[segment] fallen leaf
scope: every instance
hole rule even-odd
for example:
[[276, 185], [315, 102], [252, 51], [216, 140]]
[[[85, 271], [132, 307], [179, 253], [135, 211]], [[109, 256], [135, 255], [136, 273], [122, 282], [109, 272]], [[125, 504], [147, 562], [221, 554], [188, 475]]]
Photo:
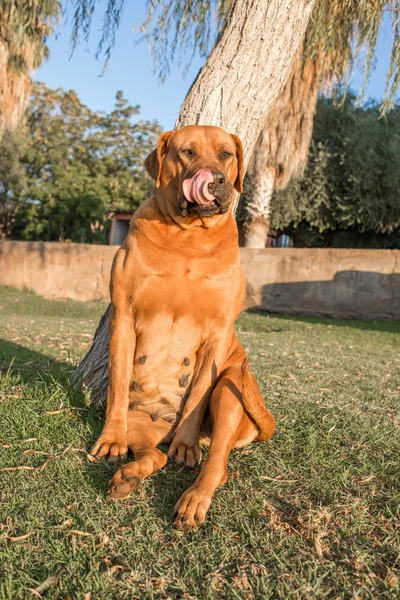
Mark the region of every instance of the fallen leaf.
[[360, 480], [359, 483], [361, 484], [365, 484], [369, 482], [376, 477], [375, 476], [373, 473], [372, 475], [371, 475], [366, 478]]
[[38, 597], [41, 598], [41, 593], [53, 586], [57, 585], [59, 579], [55, 576], [49, 576], [51, 577], [47, 578], [44, 582], [34, 589], [29, 588], [29, 591]]
[[387, 578], [388, 586], [391, 588], [397, 588], [399, 582], [398, 578], [392, 571], [388, 571]]
[[286, 375], [286, 379], [296, 380], [295, 381], [297, 382], [298, 381], [296, 376], [292, 373], [289, 372], [287, 376]]
[[319, 536], [317, 535], [315, 536], [314, 537], [314, 544], [316, 552], [317, 555], [320, 560], [324, 560], [322, 547]]
[[68, 527], [72, 524], [73, 520], [72, 518], [69, 518], [61, 524], [59, 525], [54, 526], [54, 528], [57, 528]]
[[109, 569], [108, 570], [108, 574], [111, 575], [112, 575], [117, 572], [126, 568], [120, 565], [114, 565]]
[[29, 466], [18, 466], [16, 467], [11, 467], [1, 468], [0, 471], [10, 471], [27, 470], [37, 470], [33, 467]]
[[79, 536], [89, 537], [93, 535], [90, 533], [79, 530], [77, 530], [73, 529], [75, 530], [71, 530], [71, 534], [72, 533]]
[[266, 476], [260, 476], [260, 480], [261, 479], [274, 482], [285, 483], [292, 483], [300, 481], [298, 480], [289, 480], [291, 479], [286, 480], [282, 479], [282, 475], [278, 475], [277, 477], [273, 478]]
[[9, 538], [8, 539], [13, 542], [16, 542], [27, 538], [34, 534], [32, 533], [34, 532], [30, 532], [30, 533], [25, 534], [21, 536], [13, 537], [9, 536]]

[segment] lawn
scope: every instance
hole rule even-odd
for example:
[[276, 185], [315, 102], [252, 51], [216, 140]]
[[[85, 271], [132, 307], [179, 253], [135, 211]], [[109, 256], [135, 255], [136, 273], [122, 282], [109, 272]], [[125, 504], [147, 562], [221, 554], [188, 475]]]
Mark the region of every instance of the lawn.
[[82, 600], [174, 598], [201, 599], [387, 599], [400, 597], [399, 569], [400, 559], [400, 440], [400, 323], [340, 321], [249, 313], [242, 314], [236, 326], [268, 406], [277, 419], [277, 432], [271, 441], [231, 452], [228, 483], [217, 491], [205, 526], [184, 536], [172, 528], [172, 510], [177, 498], [195, 479], [199, 470], [189, 471], [172, 464], [147, 481], [126, 502], [114, 503], [106, 497], [107, 483], [116, 468], [88, 460], [87, 451], [101, 429], [102, 415], [68, 387], [68, 374], [87, 349], [105, 304], [45, 300], [31, 293], [0, 288], [0, 464], [1, 486], [0, 545], [0, 600], [39, 597], [31, 591], [53, 575], [57, 582], [42, 593], [43, 597]]

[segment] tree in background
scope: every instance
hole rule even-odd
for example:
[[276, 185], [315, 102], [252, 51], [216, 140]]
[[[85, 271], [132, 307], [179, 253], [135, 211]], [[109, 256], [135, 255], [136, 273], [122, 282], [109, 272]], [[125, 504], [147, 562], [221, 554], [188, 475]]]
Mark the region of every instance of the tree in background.
[[[400, 80], [399, 62], [400, 50], [400, 0], [316, 0], [302, 48], [279, 99], [266, 123], [259, 123], [260, 129], [264, 128], [256, 144], [251, 166], [253, 196], [247, 200], [246, 246], [265, 247], [269, 227], [270, 202], [274, 188], [283, 189], [292, 178], [301, 176], [305, 167], [312, 134], [312, 126], [320, 85], [327, 81], [337, 81], [354, 65], [362, 52], [366, 53], [364, 64], [364, 85], [368, 80], [375, 57], [378, 34], [385, 13], [390, 15], [392, 31], [392, 48], [385, 95], [382, 106], [384, 110], [389, 108]], [[213, 0], [199, 1], [179, 0], [173, 3], [166, 0], [150, 0], [142, 31], [153, 53], [155, 69], [161, 80], [168, 76], [171, 61], [183, 59], [184, 70], [197, 50], [204, 58], [208, 55], [210, 43], [219, 29], [223, 31], [225, 15], [237, 4], [229, 0]], [[189, 115], [193, 122], [214, 123], [214, 113], [219, 114], [219, 124], [240, 134], [236, 120], [230, 114], [224, 115], [218, 104], [231, 102], [229, 87], [225, 96], [212, 88], [214, 74], [205, 66], [189, 94], [185, 104], [195, 95], [204, 96], [203, 85], [206, 75], [209, 80], [209, 102], [215, 109], [205, 110], [207, 103], [201, 105], [202, 115], [192, 110], [193, 105], [183, 107], [178, 124], [187, 123]], [[98, 48], [100, 53], [107, 45], [106, 56], [110, 54], [124, 1], [109, 0], [105, 17], [103, 35]], [[88, 36], [92, 14], [86, 8], [87, 0], [80, 0], [75, 15], [76, 33], [81, 29]], [[245, 119], [251, 122], [257, 118], [262, 122], [264, 112], [247, 104], [245, 98], [240, 99], [247, 105]], [[253, 147], [252, 127], [243, 130], [245, 144], [249, 135], [249, 148]], [[263, 61], [259, 58], [249, 68], [258, 70]], [[229, 111], [239, 114], [234, 101]], [[227, 61], [222, 61], [222, 65], [232, 65]], [[231, 73], [234, 79], [239, 73]], [[214, 60], [212, 69], [217, 69]]]
[[140, 112], [140, 106], [131, 106], [124, 97], [122, 91], [117, 91], [115, 106], [113, 111], [102, 119], [99, 135], [100, 143], [99, 151], [102, 159], [102, 173], [108, 196], [107, 202], [112, 210], [135, 210], [143, 200], [150, 196], [153, 185], [147, 175], [143, 165], [145, 157], [152, 151], [157, 143], [157, 137], [161, 133], [161, 129], [157, 121], [146, 121], [140, 120], [132, 121], [132, 117], [137, 117]]
[[301, 46], [291, 73], [283, 91], [280, 95], [256, 143], [248, 171], [251, 184], [249, 191], [246, 195], [246, 204], [245, 211], [241, 211], [244, 221], [245, 247], [262, 248], [266, 246], [270, 222], [270, 206], [274, 189], [284, 189], [292, 178], [300, 177], [306, 168], [309, 149], [313, 128], [313, 121], [323, 69], [323, 60], [316, 58], [303, 64], [304, 46]]
[[25, 226], [21, 231], [21, 236], [26, 239], [86, 241], [90, 223], [103, 222], [104, 206], [104, 192], [101, 180], [101, 174], [96, 170], [97, 157], [91, 142], [92, 131], [100, 121], [100, 116], [81, 103], [75, 91], [51, 90], [43, 84], [35, 84], [27, 116], [27, 124], [29, 139], [29, 148], [25, 159], [29, 190], [25, 203], [25, 208], [19, 216], [19, 221]]
[[15, 224], [15, 218], [21, 208], [27, 187], [27, 183], [23, 161], [23, 157], [26, 151], [26, 133], [20, 129], [14, 132], [6, 131], [0, 143], [0, 237], [10, 237]]
[[[160, 129], [158, 123], [131, 119], [139, 113], [139, 106], [130, 106], [121, 92], [117, 93], [115, 109], [108, 114], [92, 111], [80, 101], [75, 91], [51, 90], [43, 84], [35, 84], [27, 117], [25, 133], [26, 145], [15, 155], [16, 167], [3, 174], [3, 186], [12, 202], [2, 202], [3, 212], [8, 212], [7, 223], [14, 222], [13, 231], [14, 237], [37, 240], [70, 240], [78, 242], [106, 242], [105, 222], [107, 210], [134, 210], [149, 195], [152, 185], [145, 173], [143, 165], [144, 158], [155, 145]], [[5, 138], [4, 142], [16, 144], [23, 134], [19, 130]], [[25, 176], [26, 186], [17, 185], [16, 177], [12, 178], [13, 171]], [[0, 143], [0, 152], [6, 153], [8, 147]], [[3, 235], [10, 235], [10, 228], [3, 227]]]
[[31, 80], [31, 72], [39, 66], [48, 54], [48, 50], [45, 43], [47, 36], [51, 34], [61, 12], [61, 2], [54, 0], [3, 0], [0, 5], [0, 140], [5, 130], [12, 130], [16, 128], [23, 116], [29, 99]]
[[[207, 60], [190, 89], [181, 108], [177, 123], [178, 127], [190, 124], [202, 124], [217, 125], [241, 137], [244, 145], [245, 163], [249, 160], [251, 151], [264, 123], [288, 77], [298, 48], [303, 39], [315, 0], [247, 0], [233, 0], [229, 3], [216, 0], [178, 0], [174, 3], [167, 0], [148, 0], [147, 5], [147, 16], [143, 25], [143, 35], [150, 43], [155, 55], [167, 64], [180, 53], [186, 57], [193, 56], [198, 48]], [[103, 30], [98, 49], [98, 54], [104, 52], [107, 60], [110, 54], [125, 5], [125, 0], [107, 0], [103, 21]], [[81, 37], [88, 38], [95, 7], [101, 4], [99, 0], [75, 0], [74, 5], [73, 41], [78, 43]], [[213, 25], [213, 11], [218, 13], [218, 27]], [[215, 45], [210, 53], [210, 42], [216, 40]], [[159, 71], [162, 77], [164, 69], [162, 64]]]
[[395, 47], [399, 44], [399, 18], [400, 4], [397, 0], [391, 3], [374, 1], [359, 2], [344, 0], [321, 0], [316, 3], [307, 31], [304, 44], [296, 60], [291, 74], [256, 144], [249, 172], [252, 186], [252, 193], [247, 199], [247, 212], [244, 226], [245, 246], [259, 248], [265, 247], [269, 229], [271, 199], [275, 189], [283, 190], [293, 178], [301, 177], [305, 169], [313, 131], [313, 122], [319, 91], [327, 84], [341, 79], [352, 67], [362, 51], [366, 52], [364, 71], [364, 83], [368, 80], [375, 53], [378, 33], [385, 11], [391, 11], [393, 44], [391, 63], [389, 68], [386, 91], [382, 106], [383, 111], [391, 107], [391, 101], [398, 87], [399, 49]]
[[400, 227], [400, 106], [396, 105], [384, 118], [379, 119], [380, 109], [378, 102], [370, 102], [365, 107], [357, 106], [355, 95], [347, 94], [338, 108], [332, 99], [319, 99], [313, 138], [308, 164], [304, 177], [291, 183], [285, 190], [276, 192], [271, 205], [271, 226], [294, 237], [297, 245], [314, 246], [359, 246], [366, 245], [375, 246], [398, 247], [399, 237], [394, 234]]

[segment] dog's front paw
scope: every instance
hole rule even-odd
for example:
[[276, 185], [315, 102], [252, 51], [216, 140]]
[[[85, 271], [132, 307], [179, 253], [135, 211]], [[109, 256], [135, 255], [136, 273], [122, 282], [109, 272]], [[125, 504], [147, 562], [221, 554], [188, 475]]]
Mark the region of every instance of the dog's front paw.
[[126, 424], [117, 422], [106, 426], [97, 441], [90, 450], [90, 454], [99, 458], [105, 459], [110, 463], [116, 462], [119, 459], [126, 459], [128, 450], [127, 441], [127, 433]]
[[168, 458], [175, 461], [177, 464], [192, 468], [201, 461], [202, 455], [199, 442], [199, 435], [183, 430], [185, 429], [179, 430], [179, 426], [170, 445], [168, 453]]
[[174, 527], [181, 531], [186, 532], [193, 528], [197, 527], [203, 524], [211, 502], [212, 495], [205, 489], [195, 484], [187, 490], [181, 497], [175, 506], [174, 513], [175, 520], [174, 523]]

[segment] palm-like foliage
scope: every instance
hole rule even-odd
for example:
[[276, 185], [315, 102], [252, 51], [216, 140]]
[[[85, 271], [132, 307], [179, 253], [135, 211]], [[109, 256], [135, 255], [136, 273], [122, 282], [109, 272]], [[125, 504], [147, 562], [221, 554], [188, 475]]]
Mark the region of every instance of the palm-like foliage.
[[[364, 84], [366, 83], [373, 63], [379, 29], [387, 4], [382, 2], [355, 2], [341, 0], [321, 1], [316, 3], [303, 45], [293, 66], [292, 72], [257, 142], [250, 170], [253, 185], [250, 199], [247, 206], [247, 222], [245, 228], [246, 246], [265, 247], [269, 227], [271, 199], [274, 189], [284, 189], [291, 179], [302, 175], [306, 166], [313, 128], [313, 122], [320, 86], [327, 81], [331, 82], [340, 79], [351, 70], [352, 65], [363, 49], [363, 44], [366, 51], [366, 59], [364, 65]], [[391, 14], [393, 32], [392, 61], [387, 76], [386, 94], [381, 107], [383, 113], [390, 104], [398, 83], [398, 26], [397, 3], [393, 3]]]
[[0, 138], [4, 129], [14, 129], [23, 115], [29, 98], [30, 84], [30, 72], [39, 66], [48, 52], [45, 42], [47, 37], [52, 31], [61, 10], [61, 3], [56, 0], [1, 0], [0, 5]]
[[251, 178], [251, 193], [247, 196], [245, 234], [245, 245], [249, 247], [265, 247], [269, 228], [271, 198], [275, 188], [284, 189], [291, 179], [301, 176], [306, 168], [309, 149], [313, 128], [313, 122], [320, 84], [323, 77], [325, 61], [320, 57], [304, 61], [305, 52], [303, 45], [299, 51], [287, 82], [276, 103], [256, 143], [248, 171]]

